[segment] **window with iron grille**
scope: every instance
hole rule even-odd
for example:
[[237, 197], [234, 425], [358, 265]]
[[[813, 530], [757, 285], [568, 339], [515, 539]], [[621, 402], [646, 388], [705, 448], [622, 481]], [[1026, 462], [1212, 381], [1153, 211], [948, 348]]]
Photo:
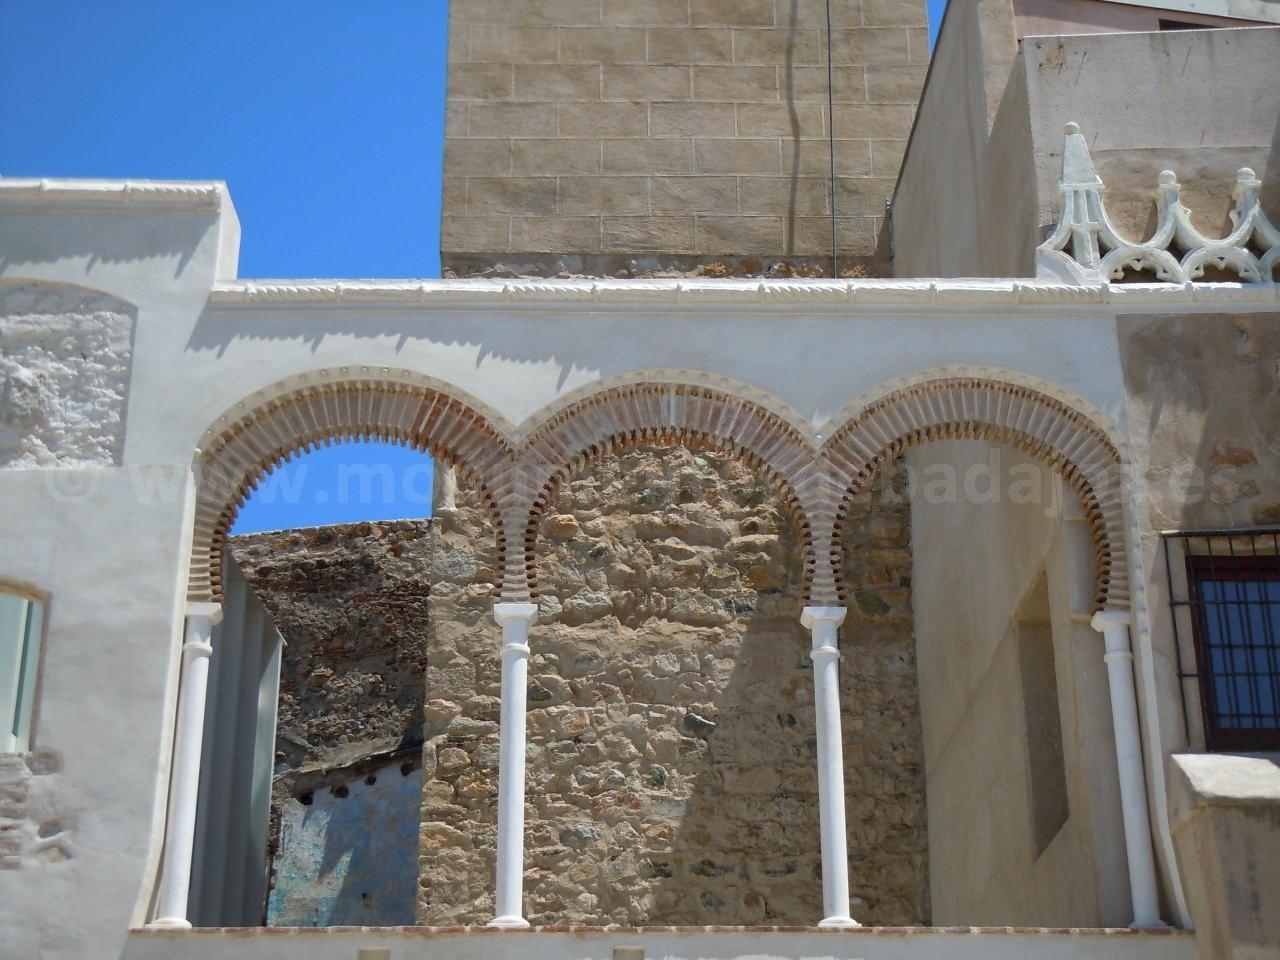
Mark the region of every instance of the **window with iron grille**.
[[[1280, 750], [1280, 530], [1200, 531], [1165, 534], [1180, 677], [1198, 681], [1200, 708], [1207, 750]], [[1181, 631], [1190, 628], [1195, 671], [1186, 670]], [[1184, 685], [1184, 718], [1187, 711]]]

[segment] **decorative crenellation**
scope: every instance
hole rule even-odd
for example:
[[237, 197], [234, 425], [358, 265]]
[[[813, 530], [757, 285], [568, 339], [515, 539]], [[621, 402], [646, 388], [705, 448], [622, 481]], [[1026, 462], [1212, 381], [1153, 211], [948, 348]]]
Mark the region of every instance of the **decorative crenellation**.
[[[851, 502], [867, 489], [881, 467], [912, 446], [939, 439], [978, 438], [1008, 444], [1041, 459], [1060, 472], [1085, 507], [1097, 551], [1097, 606], [1125, 606], [1129, 598], [1120, 474], [1121, 457], [1106, 427], [1094, 414], [1026, 384], [984, 377], [938, 376], [868, 397], [819, 448], [820, 435], [803, 432], [794, 421], [745, 396], [705, 385], [658, 380], [614, 384], [554, 408], [517, 441], [515, 431], [464, 400], [409, 379], [371, 374], [366, 378], [321, 380], [289, 391], [266, 390], [236, 418], [226, 414], [205, 438], [200, 469], [189, 599], [206, 601], [221, 596], [221, 558], [230, 526], [248, 494], [273, 467], [317, 445], [339, 439], [379, 439], [407, 444], [461, 468], [480, 492], [495, 526], [501, 581], [495, 592], [508, 603], [536, 598], [536, 541], [543, 516], [564, 478], [591, 460], [642, 445], [679, 445], [728, 452], [774, 484], [803, 534], [805, 600], [814, 604], [837, 604], [845, 599], [839, 545]], [[508, 550], [509, 538], [523, 531], [522, 547]]]
[[1103, 196], [1105, 187], [1094, 166], [1086, 142], [1077, 123], [1066, 124], [1061, 180], [1062, 208], [1058, 224], [1046, 241], [1037, 248], [1037, 275], [1042, 278], [1079, 282], [1122, 279], [1126, 271], [1151, 271], [1161, 282], [1188, 283], [1201, 279], [1209, 268], [1228, 271], [1249, 284], [1274, 284], [1274, 272], [1280, 264], [1280, 231], [1270, 222], [1259, 202], [1260, 182], [1251, 168], [1241, 168], [1233, 192], [1232, 231], [1224, 238], [1205, 237], [1191, 223], [1189, 212], [1180, 202], [1180, 186], [1173, 171], [1161, 171], [1157, 196], [1158, 223], [1153, 235], [1143, 242], [1124, 238], [1109, 220]]

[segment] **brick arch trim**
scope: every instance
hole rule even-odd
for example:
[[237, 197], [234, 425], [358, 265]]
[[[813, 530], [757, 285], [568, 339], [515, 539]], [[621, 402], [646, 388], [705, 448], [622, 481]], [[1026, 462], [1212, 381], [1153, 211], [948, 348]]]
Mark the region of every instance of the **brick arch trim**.
[[1060, 473], [1083, 505], [1095, 547], [1095, 608], [1128, 606], [1130, 593], [1125, 535], [1121, 458], [1103, 427], [1069, 404], [1025, 385], [981, 378], [956, 377], [925, 381], [878, 398], [834, 432], [822, 450], [841, 496], [830, 512], [832, 538], [826, 555], [819, 558], [819, 568], [829, 566], [834, 584], [842, 584], [839, 536], [851, 503], [871, 483], [880, 467], [911, 447], [942, 439], [982, 439], [1011, 446], [1039, 459]]
[[318, 382], [270, 396], [237, 417], [224, 416], [206, 434], [197, 458], [196, 505], [187, 599], [194, 602], [221, 600], [223, 554], [229, 530], [250, 492], [276, 467], [316, 447], [343, 440], [379, 440], [404, 444], [458, 468], [479, 490], [495, 525], [500, 570], [504, 561], [506, 539], [499, 502], [512, 471], [513, 457], [510, 445], [484, 415], [462, 399], [409, 380], [344, 378]]
[[530, 492], [525, 528], [522, 572], [536, 597], [536, 550], [539, 525], [557, 489], [573, 471], [601, 457], [643, 445], [683, 445], [692, 449], [715, 449], [729, 453], [767, 479], [778, 490], [801, 531], [805, 553], [804, 583], [807, 595], [814, 567], [814, 543], [808, 520], [809, 504], [819, 498], [826, 484], [817, 456], [803, 435], [784, 418], [749, 399], [704, 386], [667, 382], [644, 382], [603, 390], [553, 414], [529, 435], [523, 459]]

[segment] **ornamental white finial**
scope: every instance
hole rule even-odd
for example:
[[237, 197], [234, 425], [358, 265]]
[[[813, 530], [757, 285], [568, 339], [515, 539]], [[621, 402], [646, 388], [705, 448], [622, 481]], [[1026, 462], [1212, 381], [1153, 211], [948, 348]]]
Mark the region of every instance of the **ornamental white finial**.
[[1078, 123], [1065, 124], [1062, 169], [1059, 185], [1062, 206], [1058, 223], [1049, 237], [1036, 250], [1037, 277], [1079, 284], [1122, 279], [1127, 270], [1153, 272], [1159, 281], [1182, 283], [1202, 278], [1207, 268], [1231, 271], [1244, 283], [1271, 283], [1280, 261], [1280, 233], [1262, 211], [1259, 200], [1260, 183], [1251, 168], [1240, 169], [1233, 192], [1232, 231], [1226, 238], [1208, 238], [1197, 232], [1180, 200], [1180, 187], [1173, 171], [1164, 170], [1159, 173], [1157, 193], [1158, 225], [1150, 239], [1134, 242], [1120, 235], [1108, 218], [1103, 197], [1105, 189]]

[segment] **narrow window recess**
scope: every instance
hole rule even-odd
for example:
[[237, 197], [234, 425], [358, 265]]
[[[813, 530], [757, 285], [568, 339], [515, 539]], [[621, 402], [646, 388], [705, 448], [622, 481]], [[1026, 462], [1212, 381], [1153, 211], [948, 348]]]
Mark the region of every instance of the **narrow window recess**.
[[[1165, 533], [1164, 540], [1180, 680], [1183, 684], [1184, 725], [1191, 740], [1188, 683], [1198, 693], [1205, 748], [1210, 751], [1263, 751], [1280, 749], [1280, 527], [1247, 530], [1185, 531]], [[1189, 657], [1182, 648], [1189, 632], [1192, 650]]]
[[15, 753], [29, 751], [35, 685], [43, 625], [44, 607], [40, 601], [0, 588], [0, 716], [4, 723], [0, 745], [3, 752]]

